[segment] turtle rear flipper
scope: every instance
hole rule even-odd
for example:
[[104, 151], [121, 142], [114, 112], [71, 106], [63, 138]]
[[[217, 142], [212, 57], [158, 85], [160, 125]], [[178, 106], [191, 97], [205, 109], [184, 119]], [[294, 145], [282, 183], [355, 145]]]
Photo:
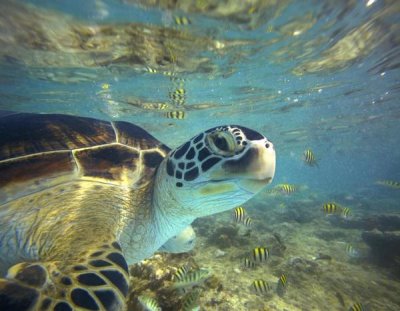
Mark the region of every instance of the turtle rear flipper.
[[129, 274], [127, 264], [118, 245], [115, 241], [111, 246], [105, 245], [89, 254], [86, 258], [70, 265], [55, 261], [51, 262], [19, 263], [9, 269], [6, 279], [0, 279], [0, 305], [2, 311], [37, 310], [50, 310], [61, 311], [78, 309], [83, 310], [123, 310], [126, 306], [126, 297], [128, 293], [128, 284]]

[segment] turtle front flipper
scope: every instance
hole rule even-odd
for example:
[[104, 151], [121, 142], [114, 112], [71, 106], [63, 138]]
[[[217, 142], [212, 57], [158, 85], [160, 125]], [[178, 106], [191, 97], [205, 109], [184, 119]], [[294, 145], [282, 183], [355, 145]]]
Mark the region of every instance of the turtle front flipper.
[[69, 263], [58, 261], [24, 263], [19, 263], [10, 268], [5, 279], [0, 279], [0, 305], [2, 311], [37, 310], [52, 310], [57, 311], [78, 310], [124, 310], [126, 306], [126, 297], [128, 293], [129, 275], [128, 266], [118, 243], [115, 242], [109, 245], [103, 245], [88, 253], [82, 259]]

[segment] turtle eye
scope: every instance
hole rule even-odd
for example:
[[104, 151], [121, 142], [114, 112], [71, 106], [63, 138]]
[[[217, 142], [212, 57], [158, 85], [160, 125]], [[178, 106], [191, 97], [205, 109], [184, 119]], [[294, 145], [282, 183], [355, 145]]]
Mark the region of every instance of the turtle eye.
[[209, 134], [207, 138], [207, 142], [211, 150], [217, 154], [222, 155], [234, 155], [238, 148], [238, 144], [237, 146], [234, 136], [229, 132], [225, 132], [220, 131]]

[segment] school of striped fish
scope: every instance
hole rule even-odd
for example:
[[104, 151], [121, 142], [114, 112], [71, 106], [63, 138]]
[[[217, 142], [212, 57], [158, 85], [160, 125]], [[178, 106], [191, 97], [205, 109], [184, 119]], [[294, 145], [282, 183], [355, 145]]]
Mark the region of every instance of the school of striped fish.
[[[187, 266], [182, 266], [177, 269], [172, 278], [173, 288], [185, 294], [182, 306], [182, 311], [189, 311], [200, 310], [199, 302], [199, 298], [201, 294], [200, 284], [204, 282], [212, 273], [206, 269], [192, 269]], [[169, 77], [171, 82], [171, 87], [168, 93], [169, 102], [159, 106], [157, 110], [165, 110], [164, 115], [167, 119], [184, 120], [187, 116], [185, 108], [187, 98], [187, 91], [185, 85], [185, 79], [174, 72], [166, 71], [160, 73]], [[252, 269], [267, 262], [270, 256], [270, 252], [268, 248], [264, 246], [260, 246], [252, 249], [247, 256], [242, 259], [242, 265], [244, 269]], [[336, 215], [346, 219], [352, 216], [351, 209], [335, 202], [327, 202], [322, 205], [322, 212], [327, 216]], [[234, 209], [233, 214], [234, 222], [247, 228], [252, 228], [253, 221], [244, 207], [240, 206]], [[273, 290], [273, 286], [265, 280], [261, 279], [256, 279], [252, 281], [250, 288], [256, 293], [260, 295], [270, 294]], [[299, 191], [299, 186], [288, 183], [281, 183], [266, 192], [273, 194], [291, 195]], [[307, 166], [319, 168], [319, 161], [311, 148], [307, 148], [303, 153], [302, 159]], [[288, 286], [288, 279], [284, 272], [277, 280], [275, 289], [277, 294], [281, 297], [285, 296]], [[138, 299], [145, 310], [154, 311], [162, 310], [158, 307], [157, 302], [152, 298], [144, 296]], [[346, 254], [351, 258], [360, 258], [360, 251], [350, 244], [346, 243], [345, 248]], [[174, 22], [179, 27], [184, 27], [189, 25], [193, 22], [188, 18], [184, 16], [174, 16]], [[393, 189], [400, 189], [400, 182], [389, 180], [380, 180], [375, 183]], [[366, 309], [364, 305], [360, 303], [355, 303], [349, 309], [349, 311], [365, 311]], [[156, 69], [147, 68], [148, 73], [155, 74], [159, 73]], [[108, 86], [104, 86], [103, 90], [107, 90]]]

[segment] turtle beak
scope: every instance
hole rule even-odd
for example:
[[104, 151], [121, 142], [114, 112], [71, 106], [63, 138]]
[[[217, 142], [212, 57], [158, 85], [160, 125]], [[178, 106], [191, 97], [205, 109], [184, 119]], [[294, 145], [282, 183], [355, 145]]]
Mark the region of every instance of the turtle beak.
[[275, 172], [276, 160], [276, 156], [273, 144], [269, 142], [261, 141], [254, 141], [250, 143], [250, 147], [240, 159], [233, 161], [227, 161], [223, 166], [224, 169], [232, 174], [239, 175], [238, 186], [243, 189], [254, 194], [258, 192], [268, 184], [272, 182]]

